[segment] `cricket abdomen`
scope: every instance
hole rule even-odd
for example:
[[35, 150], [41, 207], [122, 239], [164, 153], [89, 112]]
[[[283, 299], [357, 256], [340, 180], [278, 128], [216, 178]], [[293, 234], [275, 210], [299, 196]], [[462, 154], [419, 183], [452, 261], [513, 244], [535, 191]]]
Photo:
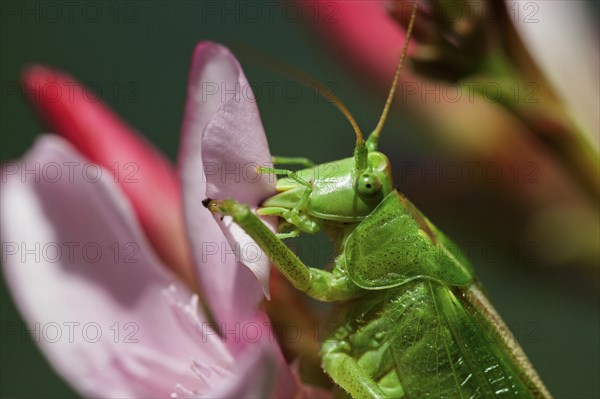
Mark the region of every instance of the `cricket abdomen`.
[[455, 291], [434, 281], [420, 280], [408, 283], [395, 289], [370, 293], [359, 300], [347, 304], [344, 318], [331, 336], [323, 343], [322, 350], [324, 366], [337, 383], [346, 389], [346, 384], [356, 385], [359, 378], [354, 377], [351, 381], [341, 381], [330, 369], [338, 367], [336, 355], [343, 354], [354, 360], [364, 374], [388, 398], [525, 398], [548, 397], [547, 393], [535, 387], [510, 347], [500, 338], [497, 326], [466, 301], [464, 293], [469, 289]]

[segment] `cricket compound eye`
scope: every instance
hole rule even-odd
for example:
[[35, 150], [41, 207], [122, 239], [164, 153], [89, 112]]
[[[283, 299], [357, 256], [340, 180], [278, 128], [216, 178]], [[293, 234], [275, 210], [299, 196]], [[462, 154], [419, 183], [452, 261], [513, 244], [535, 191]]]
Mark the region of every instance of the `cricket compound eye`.
[[382, 187], [382, 183], [379, 177], [372, 173], [363, 173], [358, 176], [356, 182], [356, 189], [359, 195], [366, 197], [372, 197], [376, 195], [381, 191]]

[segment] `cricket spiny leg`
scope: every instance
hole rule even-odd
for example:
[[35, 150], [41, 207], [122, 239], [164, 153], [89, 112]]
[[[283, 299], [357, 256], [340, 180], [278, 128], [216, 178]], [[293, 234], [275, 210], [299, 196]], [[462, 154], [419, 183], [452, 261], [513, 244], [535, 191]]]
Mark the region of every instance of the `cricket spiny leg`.
[[277, 156], [273, 156], [272, 159], [273, 164], [300, 165], [309, 168], [315, 166], [315, 163], [311, 160], [307, 158], [301, 157], [293, 157]]
[[306, 181], [300, 177], [294, 172], [289, 170], [283, 169], [266, 168], [260, 167], [258, 169], [259, 173], [270, 173], [278, 175], [285, 175], [305, 187], [305, 189], [299, 201], [292, 209], [278, 208], [263, 208], [257, 212], [263, 215], [272, 214], [280, 217], [284, 219], [289, 223], [295, 226], [299, 231], [311, 234], [317, 233], [320, 229], [320, 224], [303, 212], [302, 211], [312, 192], [313, 188], [311, 183]]
[[332, 377], [334, 381], [350, 394], [354, 398], [388, 399], [388, 397], [361, 366], [347, 352], [347, 343], [330, 338], [323, 343], [322, 350], [322, 362], [324, 370]]
[[269, 168], [259, 167], [258, 170], [259, 173], [280, 175], [284, 175], [291, 179], [295, 181], [306, 188], [301, 198], [297, 204], [289, 211], [292, 216], [297, 216], [301, 208], [303, 208], [313, 190], [311, 183], [306, 181], [299, 176], [293, 171], [285, 169]]
[[[264, 207], [257, 210], [257, 215], [270, 216], [276, 216], [285, 220], [290, 225], [294, 227], [292, 232], [294, 237], [303, 232], [311, 234], [315, 234], [322, 228], [319, 222], [306, 214], [280, 207]], [[289, 238], [289, 237], [277, 235], [280, 238]]]
[[284, 175], [294, 180], [300, 184], [312, 190], [312, 186], [310, 182], [308, 182], [300, 177], [293, 171], [286, 169], [274, 168], [258, 167], [257, 170], [259, 173], [266, 174]]
[[331, 272], [309, 267], [302, 262], [245, 204], [241, 204], [231, 198], [223, 201], [206, 199], [202, 202], [210, 211], [216, 214], [229, 215], [246, 233], [252, 237], [259, 246], [267, 255], [271, 261], [296, 288], [319, 300], [326, 301], [346, 300], [350, 298], [362, 290], [353, 284], [349, 278], [334, 276]]
[[275, 234], [277, 238], [281, 240], [284, 239], [290, 238], [294, 238], [301, 234], [301, 231], [297, 229], [295, 229], [287, 233], [277, 233]]

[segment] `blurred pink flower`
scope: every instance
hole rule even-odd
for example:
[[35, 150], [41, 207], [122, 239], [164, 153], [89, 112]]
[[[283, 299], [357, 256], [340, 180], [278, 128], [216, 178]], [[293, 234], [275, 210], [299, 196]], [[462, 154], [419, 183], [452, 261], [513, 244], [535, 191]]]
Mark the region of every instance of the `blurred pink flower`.
[[[415, 178], [413, 191], [424, 190], [423, 199], [432, 198], [430, 191], [442, 192], [447, 207], [458, 206], [475, 190], [486, 195], [493, 207], [508, 210], [511, 214], [489, 212], [488, 206], [479, 211], [470, 206], [466, 211], [470, 219], [485, 221], [477, 228], [488, 229], [492, 226], [498, 236], [515, 236], [521, 243], [536, 242], [540, 247], [539, 256], [545, 265], [580, 265], [598, 269], [597, 237], [599, 233], [597, 199], [600, 192], [598, 173], [598, 109], [600, 105], [597, 33], [591, 25], [593, 19], [585, 17], [585, 2], [557, 1], [530, 1], [482, 2], [421, 0], [409, 49], [409, 58], [414, 61], [401, 72], [395, 107], [420, 123], [436, 141], [430, 156], [437, 159], [497, 166], [500, 179], [463, 179], [454, 183], [441, 178], [443, 184], [427, 185]], [[414, 2], [410, 0], [312, 0], [297, 2], [311, 11], [322, 2], [335, 12], [335, 21], [323, 18], [315, 20], [315, 29], [345, 60], [345, 66], [356, 66], [360, 78], [387, 90], [392, 79], [400, 50], [406, 38], [405, 26]], [[507, 93], [516, 87], [533, 89], [503, 100], [489, 98], [473, 89], [489, 83]], [[451, 81], [438, 77], [457, 67], [465, 60], [473, 62]], [[523, 174], [515, 175], [515, 170], [532, 166], [534, 179], [530, 181]]]
[[[30, 100], [52, 129], [63, 136], [43, 135], [21, 160], [2, 165], [1, 209], [5, 276], [15, 301], [30, 329], [42, 331], [38, 343], [52, 365], [73, 387], [86, 397], [164, 397], [177, 390], [176, 396], [205, 397], [299, 397], [300, 386], [282, 356], [265, 313], [257, 306], [268, 291], [269, 263], [264, 255], [244, 267], [230, 251], [225, 235], [248, 241], [238, 230], [223, 232], [200, 202], [208, 196], [231, 196], [254, 206], [273, 191], [275, 184], [262, 175], [251, 180], [221, 179], [221, 174], [206, 174], [202, 162], [220, 166], [270, 163], [270, 154], [256, 104], [248, 98], [240, 100], [238, 91], [250, 88], [237, 60], [225, 47], [203, 41], [195, 50], [191, 66], [178, 173], [158, 152], [97, 101], [92, 101], [71, 77], [39, 65], [28, 70], [23, 78]], [[236, 97], [207, 91], [207, 85], [237, 91]], [[70, 333], [57, 339], [49, 330]], [[56, 88], [64, 94], [56, 97]], [[218, 247], [218, 253], [206, 249]]]
[[600, 128], [600, 119], [597, 114], [600, 107], [600, 76], [597, 72], [600, 68], [600, 48], [598, 44], [598, 28], [596, 24], [596, 17], [589, 12], [593, 4], [587, 2], [563, 0], [550, 2], [541, 0], [522, 2], [524, 1], [505, 0], [511, 18], [522, 42], [556, 93], [562, 105], [597, 153], [600, 149], [600, 139], [598, 135]]

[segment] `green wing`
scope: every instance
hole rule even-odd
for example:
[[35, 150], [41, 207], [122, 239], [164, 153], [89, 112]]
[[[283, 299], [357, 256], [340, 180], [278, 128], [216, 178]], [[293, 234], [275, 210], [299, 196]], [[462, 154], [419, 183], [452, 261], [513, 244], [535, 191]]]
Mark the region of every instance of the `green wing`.
[[[450, 289], [433, 281], [413, 281], [389, 292], [374, 293], [360, 303], [354, 303], [342, 328], [349, 353], [385, 392], [394, 392], [390, 398], [470, 398], [550, 398], [549, 394], [538, 379], [516, 343], [506, 336], [504, 325], [499, 320], [495, 321], [475, 306], [469, 296], [470, 289], [454, 292]], [[394, 369], [396, 387], [388, 385], [390, 373]]]
[[460, 291], [458, 296], [449, 288], [434, 282], [424, 282], [415, 286], [412, 304], [397, 320], [390, 336], [390, 351], [395, 363], [400, 383], [409, 398], [528, 398], [543, 397], [544, 388], [536, 385], [537, 378], [528, 374], [530, 367], [526, 359], [518, 361], [516, 352], [522, 353], [512, 338], [504, 335], [505, 327], [500, 320], [492, 321], [481, 313], [467, 298], [467, 291]]
[[374, 290], [396, 287], [418, 277], [427, 277], [450, 285], [467, 286], [472, 282], [473, 274], [471, 266], [455, 245], [440, 232], [405, 198], [395, 191], [388, 195], [370, 215], [366, 217], [347, 239], [345, 246], [346, 262], [349, 276], [355, 284], [365, 289]]

